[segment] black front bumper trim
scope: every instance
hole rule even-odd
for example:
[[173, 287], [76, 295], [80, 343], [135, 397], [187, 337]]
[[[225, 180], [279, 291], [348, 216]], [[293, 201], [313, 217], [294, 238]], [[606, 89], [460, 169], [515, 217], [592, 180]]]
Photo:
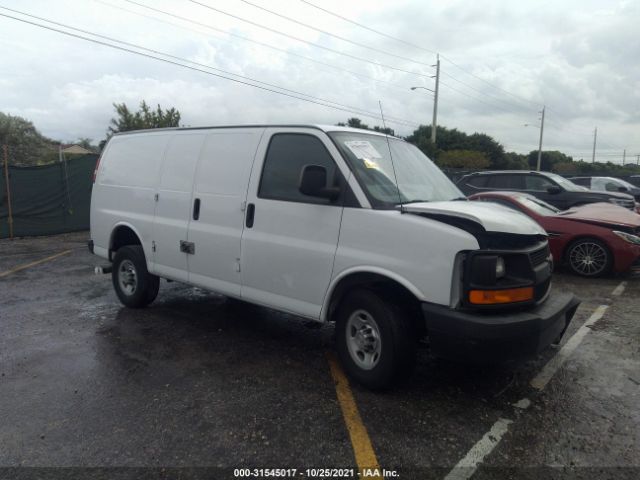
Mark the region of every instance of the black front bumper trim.
[[580, 302], [573, 294], [552, 292], [544, 302], [530, 309], [514, 312], [491, 313], [455, 310], [439, 305], [423, 303], [422, 308], [431, 347], [436, 355], [456, 360], [492, 363], [529, 357], [536, 354], [561, 338], [574, 315]]

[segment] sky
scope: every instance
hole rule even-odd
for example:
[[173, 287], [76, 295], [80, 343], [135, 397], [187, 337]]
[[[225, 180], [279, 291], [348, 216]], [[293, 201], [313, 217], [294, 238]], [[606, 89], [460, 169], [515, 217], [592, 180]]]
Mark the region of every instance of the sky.
[[125, 103], [134, 110], [142, 100], [165, 108], [176, 107], [182, 114], [181, 123], [188, 126], [277, 123], [335, 124], [356, 116], [369, 126], [381, 125], [380, 103], [388, 126], [401, 136], [410, 135], [418, 125], [431, 125], [434, 97], [436, 54], [441, 55], [437, 125], [491, 135], [509, 151], [525, 153], [538, 148], [541, 109], [545, 106], [543, 150], [559, 150], [578, 159], [590, 160], [597, 126], [597, 160], [621, 163], [624, 149], [627, 163], [639, 161], [640, 149], [640, 0], [539, 0], [499, 1], [479, 0], [364, 0], [154, 0], [0, 0], [0, 13], [130, 50], [120, 50], [0, 16], [0, 111], [30, 119], [43, 134], [65, 142], [88, 136], [96, 143], [103, 139], [114, 112], [112, 103]]

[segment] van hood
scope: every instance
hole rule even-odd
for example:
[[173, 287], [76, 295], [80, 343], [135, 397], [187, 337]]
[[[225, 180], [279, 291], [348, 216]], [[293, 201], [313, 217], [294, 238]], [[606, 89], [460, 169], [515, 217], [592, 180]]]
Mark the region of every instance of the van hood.
[[547, 235], [544, 229], [536, 222], [529, 217], [512, 209], [494, 203], [486, 202], [456, 201], [445, 201], [443, 202], [429, 202], [413, 203], [403, 206], [403, 211], [412, 213], [436, 217], [449, 217], [458, 218], [474, 222], [481, 226], [485, 231], [525, 235]]

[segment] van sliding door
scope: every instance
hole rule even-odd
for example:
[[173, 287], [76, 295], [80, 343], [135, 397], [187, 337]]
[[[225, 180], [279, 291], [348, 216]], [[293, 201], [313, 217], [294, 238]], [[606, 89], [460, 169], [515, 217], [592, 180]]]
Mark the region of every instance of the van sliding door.
[[227, 295], [240, 297], [240, 245], [244, 216], [243, 207], [254, 157], [264, 129], [254, 128], [221, 128], [208, 131], [201, 153], [194, 184], [192, 208], [187, 242], [190, 283]]
[[157, 191], [153, 238], [155, 250], [154, 255], [154, 274], [177, 280], [188, 280], [187, 254], [181, 250], [181, 242], [186, 241], [191, 210], [193, 181], [196, 166], [205, 135], [188, 131], [175, 133], [170, 140], [165, 153], [160, 180]]

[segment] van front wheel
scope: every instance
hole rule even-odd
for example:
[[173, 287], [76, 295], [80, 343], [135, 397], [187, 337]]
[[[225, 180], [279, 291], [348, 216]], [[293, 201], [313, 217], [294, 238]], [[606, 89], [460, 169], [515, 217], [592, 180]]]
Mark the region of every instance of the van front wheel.
[[153, 275], [148, 272], [144, 252], [141, 246], [136, 245], [121, 247], [116, 253], [114, 258], [112, 270], [112, 280], [115, 291], [122, 304], [131, 308], [141, 308], [146, 306], [152, 302], [157, 296], [159, 289], [159, 277]]
[[347, 295], [338, 308], [336, 322], [336, 337], [338, 354], [342, 364], [349, 376], [370, 389], [383, 389], [392, 385], [395, 381], [411, 372], [415, 359], [415, 337], [412, 333], [411, 323], [405, 312], [392, 303], [383, 300], [373, 292], [368, 290], [356, 290]]

